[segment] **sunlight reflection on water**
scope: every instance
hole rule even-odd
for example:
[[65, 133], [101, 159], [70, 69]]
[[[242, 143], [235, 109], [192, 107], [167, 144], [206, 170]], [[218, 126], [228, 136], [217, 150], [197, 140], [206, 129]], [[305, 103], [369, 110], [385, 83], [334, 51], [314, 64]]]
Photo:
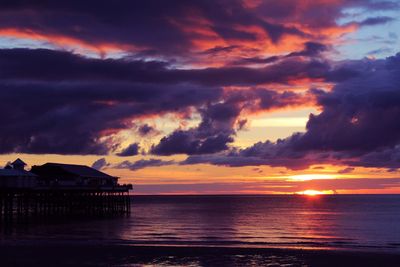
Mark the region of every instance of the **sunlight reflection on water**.
[[112, 243], [199, 246], [278, 247], [327, 248], [352, 248], [400, 250], [400, 196], [381, 195], [375, 196], [326, 195], [311, 199], [305, 196], [157, 196], [148, 196], [134, 197], [132, 203], [132, 213], [130, 217], [82, 221], [68, 221], [49, 224], [34, 225], [16, 228], [11, 234], [3, 235], [3, 239], [68, 240], [86, 240]]

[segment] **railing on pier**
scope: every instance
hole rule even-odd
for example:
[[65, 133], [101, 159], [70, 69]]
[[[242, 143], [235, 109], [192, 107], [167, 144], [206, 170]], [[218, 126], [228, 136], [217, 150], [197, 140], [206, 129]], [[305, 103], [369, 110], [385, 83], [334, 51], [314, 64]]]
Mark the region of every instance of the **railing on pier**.
[[130, 204], [129, 189], [133, 189], [131, 185], [119, 185], [110, 187], [46, 187], [24, 188], [0, 188], [0, 223], [14, 220], [15, 219], [23, 219], [43, 217], [72, 216], [94, 216], [99, 217], [130, 213]]

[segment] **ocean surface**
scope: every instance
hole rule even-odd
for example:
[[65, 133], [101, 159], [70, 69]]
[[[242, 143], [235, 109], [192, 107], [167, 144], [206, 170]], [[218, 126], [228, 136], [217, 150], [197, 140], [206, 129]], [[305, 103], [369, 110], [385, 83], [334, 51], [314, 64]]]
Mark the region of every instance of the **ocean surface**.
[[195, 246], [270, 247], [284, 248], [368, 250], [400, 253], [400, 195], [329, 195], [312, 197], [296, 195], [278, 196], [274, 195], [258, 196], [241, 196], [132, 196], [132, 210], [130, 216], [103, 219], [65, 220], [53, 222], [19, 225], [0, 234], [2, 242], [29, 242], [33, 240], [47, 242], [98, 242], [102, 244], [111, 244]]

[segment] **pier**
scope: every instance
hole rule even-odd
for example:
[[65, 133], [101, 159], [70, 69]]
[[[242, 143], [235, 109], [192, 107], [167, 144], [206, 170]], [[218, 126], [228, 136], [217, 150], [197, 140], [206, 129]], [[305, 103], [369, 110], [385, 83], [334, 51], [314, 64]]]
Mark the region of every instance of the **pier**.
[[84, 165], [76, 165], [56, 163], [47, 163], [41, 166], [33, 166], [29, 172], [24, 170], [25, 163], [18, 159], [0, 171], [0, 222], [10, 222], [14, 220], [18, 220], [22, 221], [40, 218], [85, 216], [98, 217], [118, 215], [130, 213], [130, 202], [129, 191], [133, 186], [129, 184], [122, 185], [118, 183], [118, 178], [109, 175]]

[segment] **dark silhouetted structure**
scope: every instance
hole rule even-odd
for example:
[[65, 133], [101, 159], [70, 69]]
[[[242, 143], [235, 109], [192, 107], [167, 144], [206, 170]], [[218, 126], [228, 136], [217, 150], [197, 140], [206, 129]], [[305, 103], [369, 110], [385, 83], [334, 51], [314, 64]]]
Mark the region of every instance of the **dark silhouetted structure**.
[[114, 177], [102, 172], [84, 165], [61, 164], [59, 163], [47, 163], [41, 166], [32, 166], [31, 172], [39, 176], [39, 180], [38, 181], [40, 185], [48, 186], [73, 187], [114, 187], [118, 186], [117, 182], [118, 178]]
[[25, 170], [26, 165], [20, 158], [9, 164], [3, 169], [0, 169], [0, 217], [1, 221], [9, 221], [16, 217], [21, 218], [64, 215], [66, 216], [75, 215], [86, 215], [101, 216], [130, 213], [130, 207], [129, 190], [133, 188], [131, 184], [123, 185], [118, 184], [118, 178], [89, 167], [88, 166], [56, 163], [49, 163], [39, 166], [33, 166], [30, 172]]

